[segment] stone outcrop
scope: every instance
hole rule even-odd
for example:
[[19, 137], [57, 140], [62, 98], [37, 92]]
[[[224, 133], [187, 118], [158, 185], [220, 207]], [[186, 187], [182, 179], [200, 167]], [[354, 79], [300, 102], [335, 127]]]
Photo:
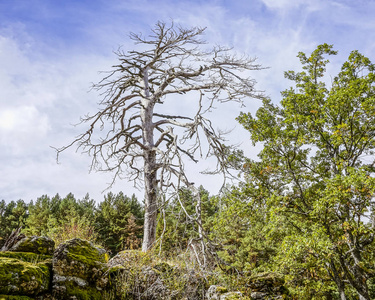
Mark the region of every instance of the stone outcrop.
[[[72, 239], [58, 246], [54, 253], [53, 260], [53, 285], [52, 294], [55, 299], [74, 299], [73, 297], [80, 299], [101, 299], [101, 293], [106, 284], [105, 279], [103, 282], [103, 275], [106, 269], [106, 254], [105, 250], [96, 247], [90, 242], [78, 239]], [[83, 298], [84, 294], [88, 298]]]
[[276, 273], [263, 273], [249, 278], [246, 288], [246, 295], [240, 291], [229, 291], [224, 287], [213, 285], [208, 288], [206, 278], [199, 272], [193, 269], [161, 260], [139, 251], [122, 251], [107, 262], [108, 256], [104, 250], [97, 247], [90, 242], [78, 239], [73, 239], [61, 244], [53, 251], [54, 245], [53, 241], [45, 237], [23, 237], [14, 239], [15, 243], [10, 244], [8, 251], [0, 251], [0, 300], [102, 300], [126, 299], [149, 300], [159, 299], [174, 300], [182, 299], [187, 300], [207, 299], [212, 300], [229, 300], [240, 299], [247, 300], [288, 299], [288, 293], [284, 286], [284, 279]]
[[238, 291], [232, 292], [234, 291], [228, 292], [226, 288], [224, 287], [213, 285], [207, 290], [206, 297], [209, 300], [230, 300], [234, 299], [267, 300], [277, 300], [288, 299], [288, 290], [284, 286], [285, 281], [282, 276], [276, 273], [268, 272], [270, 273], [263, 273], [255, 275], [249, 278], [247, 286], [247, 294], [250, 296], [244, 296], [242, 292]]
[[105, 251], [94, 246], [92, 243], [77, 239], [70, 240], [58, 246], [54, 252], [54, 242], [50, 239], [46, 237], [23, 237], [17, 240], [8, 250], [0, 252], [0, 300], [16, 299], [21, 300], [35, 299], [39, 300], [88, 299], [93, 300], [98, 299], [103, 299], [102, 292], [108, 281], [103, 275], [106, 270], [106, 256]]
[[192, 270], [186, 269], [172, 263], [151, 258], [148, 254], [138, 251], [122, 251], [112, 258], [108, 263], [108, 269], [106, 273], [110, 281], [110, 286], [112, 286], [112, 293], [113, 299], [139, 299], [143, 300], [164, 299], [185, 299], [194, 300], [203, 299], [206, 288], [206, 283], [204, 277]]
[[43, 237], [35, 236], [27, 237], [25, 236], [21, 239], [10, 248], [9, 251], [16, 252], [28, 252], [36, 254], [48, 255], [52, 256], [54, 252], [55, 246], [55, 242], [51, 239], [47, 237]]
[[42, 259], [37, 254], [29, 253], [0, 252], [0, 294], [36, 296], [48, 292], [50, 288], [51, 268], [51, 258]]
[[263, 273], [255, 275], [249, 279], [248, 286], [251, 290], [251, 298], [256, 300], [277, 299], [286, 299], [288, 294], [288, 290], [284, 286], [284, 282], [285, 284], [284, 278], [280, 275], [276, 273], [268, 272], [270, 273]]
[[243, 299], [245, 300], [242, 293], [238, 291], [232, 292], [228, 292], [227, 288], [220, 286], [215, 285], [211, 285], [207, 291], [206, 296], [207, 300], [226, 300]]
[[44, 237], [27, 237], [23, 236], [11, 245], [9, 251], [4, 251], [0, 252], [0, 299], [11, 299], [17, 296], [19, 300], [21, 295], [33, 299], [48, 294], [51, 289], [52, 259], [52, 255], [54, 248], [54, 243], [51, 239]]

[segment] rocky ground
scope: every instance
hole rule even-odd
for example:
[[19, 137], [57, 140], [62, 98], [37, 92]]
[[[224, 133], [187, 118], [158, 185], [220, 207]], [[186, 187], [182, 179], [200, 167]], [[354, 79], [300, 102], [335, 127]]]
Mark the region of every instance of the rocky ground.
[[209, 286], [207, 279], [202, 273], [172, 263], [151, 258], [148, 254], [137, 251], [123, 251], [110, 259], [107, 253], [102, 249], [87, 241], [76, 239], [69, 240], [55, 248], [52, 240], [45, 237], [29, 237], [21, 236], [0, 253], [0, 300], [10, 299], [25, 300], [35, 299], [42, 300], [54, 299], [58, 300], [71, 299], [81, 300], [112, 299], [190, 299], [226, 300], [233, 299], [286, 299], [287, 291], [283, 286], [283, 280], [274, 274], [262, 274], [250, 279], [248, 284], [250, 292], [246, 297], [239, 291], [229, 291], [224, 287], [215, 285]]

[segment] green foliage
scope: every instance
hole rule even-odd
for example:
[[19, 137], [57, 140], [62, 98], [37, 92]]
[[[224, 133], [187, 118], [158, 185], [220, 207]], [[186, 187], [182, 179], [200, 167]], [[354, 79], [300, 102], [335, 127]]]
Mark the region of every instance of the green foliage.
[[[194, 220], [196, 217], [196, 199], [194, 199], [193, 194], [188, 188], [183, 188], [179, 190], [179, 195], [170, 199], [162, 208], [157, 228], [157, 233], [160, 248], [165, 255], [175, 254], [176, 255], [186, 250], [191, 240], [198, 237], [198, 224]], [[199, 190], [201, 201], [201, 210], [203, 226], [206, 232], [209, 232], [211, 228], [210, 222], [217, 209], [213, 198], [209, 196], [209, 192], [200, 185]]]
[[71, 193], [62, 199], [58, 193], [52, 198], [46, 195], [44, 195], [27, 204], [22, 200], [12, 201], [7, 204], [4, 200], [0, 201], [0, 248], [13, 229], [23, 227], [22, 232], [28, 235], [47, 236], [53, 239], [57, 245], [69, 239], [77, 238], [100, 243], [105, 247], [115, 253], [124, 249], [136, 249], [141, 245], [143, 218], [142, 207], [138, 202], [134, 194], [130, 199], [121, 192], [117, 195], [110, 193], [105, 197], [104, 201], [97, 206], [95, 201], [90, 198], [88, 194], [82, 199], [78, 201]]
[[45, 235], [50, 237], [55, 241], [57, 245], [66, 240], [74, 238], [80, 238], [93, 241], [96, 239], [96, 235], [94, 231], [94, 222], [96, 207], [94, 200], [90, 200], [88, 194], [83, 200], [76, 200], [73, 194], [69, 193], [65, 198], [61, 198], [58, 194], [52, 198], [51, 198], [46, 195], [38, 198], [35, 203], [31, 202], [29, 205], [29, 209], [30, 215], [26, 222], [27, 228], [23, 231], [29, 235]]
[[108, 193], [105, 197], [104, 201], [100, 203], [97, 211], [95, 215], [95, 229], [98, 234], [97, 240], [102, 245], [108, 249], [113, 253], [116, 253], [125, 249], [136, 249], [141, 245], [143, 230], [142, 231], [143, 217], [142, 208], [134, 195], [130, 199], [121, 192], [118, 194]]
[[[366, 281], [374, 275], [373, 253], [374, 248], [373, 197], [375, 190], [374, 166], [375, 130], [375, 68], [369, 59], [355, 51], [350, 54], [348, 61], [343, 64], [341, 71], [333, 80], [332, 87], [328, 89], [323, 79], [328, 61], [324, 56], [337, 54], [329, 44], [320, 45], [309, 57], [302, 53], [298, 55], [303, 66], [303, 71], [298, 73], [291, 71], [285, 73], [286, 77], [295, 82], [295, 87], [284, 91], [281, 107], [275, 105], [268, 99], [263, 99], [263, 106], [256, 112], [256, 117], [243, 113], [238, 117], [238, 121], [250, 132], [253, 143], [261, 142], [264, 147], [259, 155], [260, 161], [248, 160], [244, 166], [249, 184], [266, 196], [264, 202], [268, 210], [269, 223], [277, 233], [282, 223], [286, 233], [275, 260], [278, 264], [278, 269], [286, 274], [290, 285], [295, 285], [300, 297], [323, 299], [332, 292], [332, 286], [326, 282], [334, 282], [339, 291], [348, 293], [345, 287], [346, 282], [365, 298], [369, 299]], [[306, 286], [304, 290], [299, 289], [301, 285]]]
[[212, 222], [212, 231], [210, 236], [213, 241], [220, 246], [218, 253], [219, 257], [222, 261], [221, 268], [230, 274], [241, 274], [245, 275], [254, 272], [262, 272], [270, 269], [268, 264], [272, 256], [275, 255], [277, 245], [280, 241], [282, 233], [281, 230], [278, 234], [274, 231], [272, 236], [268, 227], [267, 210], [264, 201], [264, 197], [259, 190], [248, 184], [238, 188], [233, 188], [223, 196], [216, 199], [217, 204], [221, 208], [215, 215]]

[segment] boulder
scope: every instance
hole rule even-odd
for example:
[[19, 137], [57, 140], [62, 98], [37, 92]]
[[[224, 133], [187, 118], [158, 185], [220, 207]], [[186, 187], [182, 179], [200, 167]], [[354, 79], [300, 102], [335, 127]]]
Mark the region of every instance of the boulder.
[[241, 299], [245, 300], [245, 299], [242, 293], [238, 291], [234, 291], [236, 292], [228, 292], [221, 295], [220, 300], [230, 300]]
[[108, 266], [107, 275], [110, 279], [110, 285], [112, 286], [115, 299], [120, 299], [120, 297], [125, 297], [125, 299], [139, 299], [143, 300], [162, 299], [185, 299], [194, 300], [203, 299], [205, 287], [205, 280], [203, 276], [194, 271], [170, 262], [162, 260], [149, 254], [134, 250], [127, 250], [119, 253], [108, 262]]
[[208, 300], [228, 300], [241, 299], [245, 299], [242, 293], [238, 291], [232, 292], [228, 292], [227, 288], [221, 286], [215, 285], [211, 285], [207, 291], [206, 296]]
[[90, 242], [78, 239], [72, 239], [58, 246], [54, 253], [53, 260], [53, 289], [52, 293], [55, 299], [103, 299], [101, 294], [107, 283], [103, 275], [106, 270], [106, 262], [107, 256], [105, 250], [95, 246]]
[[30, 252], [36, 254], [49, 255], [53, 255], [54, 250], [55, 246], [55, 242], [51, 239], [47, 237], [31, 236], [30, 237], [24, 236], [24, 237], [14, 244], [9, 250], [9, 251], [16, 252]]
[[26, 253], [0, 252], [0, 295], [0, 299], [16, 299], [13, 297], [18, 297], [17, 299], [22, 299], [20, 295], [34, 297], [41, 294], [47, 293], [50, 288], [51, 268], [51, 259], [47, 256], [39, 256], [38, 254]]
[[211, 285], [207, 291], [206, 294], [207, 299], [210, 300], [220, 300], [221, 295], [227, 292], [228, 291], [227, 288], [221, 286], [215, 285]]
[[20, 296], [4, 295], [0, 295], [0, 300], [34, 300], [34, 298], [31, 298], [27, 296]]
[[287, 289], [284, 286], [285, 281], [282, 275], [272, 272], [266, 272], [264, 273], [260, 273], [253, 276], [249, 280], [247, 285], [252, 291], [250, 295], [253, 299], [261, 300], [268, 299], [284, 299], [289, 293]]

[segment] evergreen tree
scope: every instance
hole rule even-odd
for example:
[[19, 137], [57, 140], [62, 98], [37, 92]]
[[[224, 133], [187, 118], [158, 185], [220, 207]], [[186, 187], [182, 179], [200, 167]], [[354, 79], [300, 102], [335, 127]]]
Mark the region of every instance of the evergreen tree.
[[104, 201], [99, 204], [95, 218], [95, 229], [98, 234], [98, 242], [114, 253], [118, 252], [125, 249], [131, 249], [138, 248], [141, 244], [142, 235], [143, 211], [134, 194], [130, 199], [121, 192], [117, 194], [109, 193], [105, 196]]

